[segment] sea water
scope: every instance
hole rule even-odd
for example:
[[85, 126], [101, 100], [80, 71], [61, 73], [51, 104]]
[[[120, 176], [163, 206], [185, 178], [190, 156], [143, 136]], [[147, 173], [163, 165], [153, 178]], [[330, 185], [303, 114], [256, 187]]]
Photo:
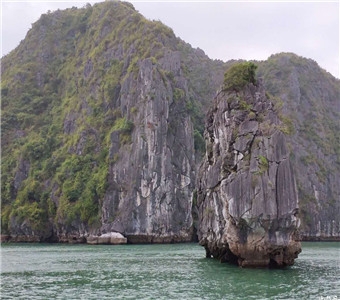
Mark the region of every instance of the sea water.
[[246, 269], [205, 258], [205, 250], [197, 244], [144, 245], [121, 245], [117, 246], [103, 245], [32, 244], [1, 244], [1, 299], [128, 299], [323, 299], [340, 299], [340, 242], [329, 243], [325, 242], [315, 243], [309, 242], [301, 244], [303, 251], [296, 260], [294, 266], [281, 270], [257, 269]]

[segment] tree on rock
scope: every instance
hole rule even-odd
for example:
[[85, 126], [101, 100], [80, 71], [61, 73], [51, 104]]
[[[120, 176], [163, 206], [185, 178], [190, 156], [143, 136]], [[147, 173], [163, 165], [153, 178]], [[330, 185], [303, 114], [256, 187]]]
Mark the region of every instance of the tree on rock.
[[235, 64], [228, 69], [224, 75], [224, 85], [223, 90], [226, 91], [239, 91], [245, 87], [248, 83], [256, 84], [256, 77], [255, 72], [258, 66], [251, 62], [241, 62], [243, 63], [239, 63]]

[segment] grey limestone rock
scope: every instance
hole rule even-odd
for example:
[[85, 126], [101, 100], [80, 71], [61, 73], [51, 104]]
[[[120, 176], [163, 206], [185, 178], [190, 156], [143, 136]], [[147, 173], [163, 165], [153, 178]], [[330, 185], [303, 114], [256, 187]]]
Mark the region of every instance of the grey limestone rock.
[[[294, 167], [298, 190], [301, 225], [299, 230], [302, 240], [321, 240], [336, 241], [340, 239], [340, 196], [339, 173], [340, 169], [339, 158], [340, 141], [337, 137], [340, 130], [339, 116], [340, 112], [339, 98], [340, 92], [339, 80], [333, 77], [318, 66], [316, 62], [310, 59], [302, 59], [292, 53], [281, 53], [270, 57], [266, 62], [259, 64], [258, 76], [263, 76], [266, 91], [281, 100], [283, 105], [282, 111], [284, 115], [290, 119], [294, 127], [294, 132], [287, 137], [287, 143], [291, 151], [291, 161]], [[308, 87], [304, 84], [308, 83]]]
[[129, 243], [154, 243], [191, 241], [193, 233], [193, 223], [191, 211], [192, 205], [191, 201], [195, 182], [195, 165], [193, 131], [193, 126], [189, 115], [183, 111], [184, 99], [187, 93], [186, 80], [180, 76], [180, 56], [175, 52], [166, 55], [162, 62], [164, 70], [174, 73], [173, 78], [165, 78], [156, 65], [150, 59], [140, 60], [138, 75], [131, 74], [122, 84], [119, 99], [121, 110], [126, 113], [127, 117], [135, 125], [131, 134], [131, 143], [123, 144], [117, 131], [111, 137], [110, 156], [118, 158], [109, 168], [109, 187], [103, 200], [101, 223], [101, 233], [113, 231], [123, 233], [127, 238]]
[[293, 264], [296, 257], [301, 250], [300, 244], [297, 240], [299, 222], [297, 189], [284, 134], [275, 107], [267, 97], [261, 81], [255, 86], [250, 84], [242, 91], [238, 93], [221, 91], [215, 98], [213, 106], [208, 113], [205, 134], [207, 152], [200, 169], [198, 184], [199, 225], [198, 236], [200, 244], [205, 247], [208, 258], [212, 256], [222, 261], [227, 261], [245, 267], [282, 267]]

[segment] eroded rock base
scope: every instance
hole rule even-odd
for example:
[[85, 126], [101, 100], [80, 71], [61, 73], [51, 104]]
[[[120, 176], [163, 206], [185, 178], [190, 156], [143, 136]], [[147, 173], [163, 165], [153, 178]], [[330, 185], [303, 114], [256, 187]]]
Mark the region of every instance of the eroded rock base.
[[275, 245], [268, 243], [265, 245], [251, 245], [247, 244], [241, 245], [237, 245], [233, 250], [237, 253], [232, 252], [228, 244], [219, 246], [212, 244], [204, 245], [206, 252], [206, 257], [218, 259], [221, 262], [235, 264], [241, 267], [252, 268], [282, 268], [293, 265], [296, 258], [301, 251], [301, 247], [300, 242], [294, 242], [287, 246]]

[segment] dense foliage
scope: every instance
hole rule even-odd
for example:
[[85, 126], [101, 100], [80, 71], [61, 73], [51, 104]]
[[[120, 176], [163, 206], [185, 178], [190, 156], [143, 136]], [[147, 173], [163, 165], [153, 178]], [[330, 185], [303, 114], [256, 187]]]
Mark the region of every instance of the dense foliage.
[[240, 62], [242, 63], [237, 63], [231, 66], [226, 72], [224, 76], [224, 90], [229, 91], [239, 91], [243, 88], [249, 83], [256, 84], [256, 71], [257, 67], [254, 63], [250, 62]]

